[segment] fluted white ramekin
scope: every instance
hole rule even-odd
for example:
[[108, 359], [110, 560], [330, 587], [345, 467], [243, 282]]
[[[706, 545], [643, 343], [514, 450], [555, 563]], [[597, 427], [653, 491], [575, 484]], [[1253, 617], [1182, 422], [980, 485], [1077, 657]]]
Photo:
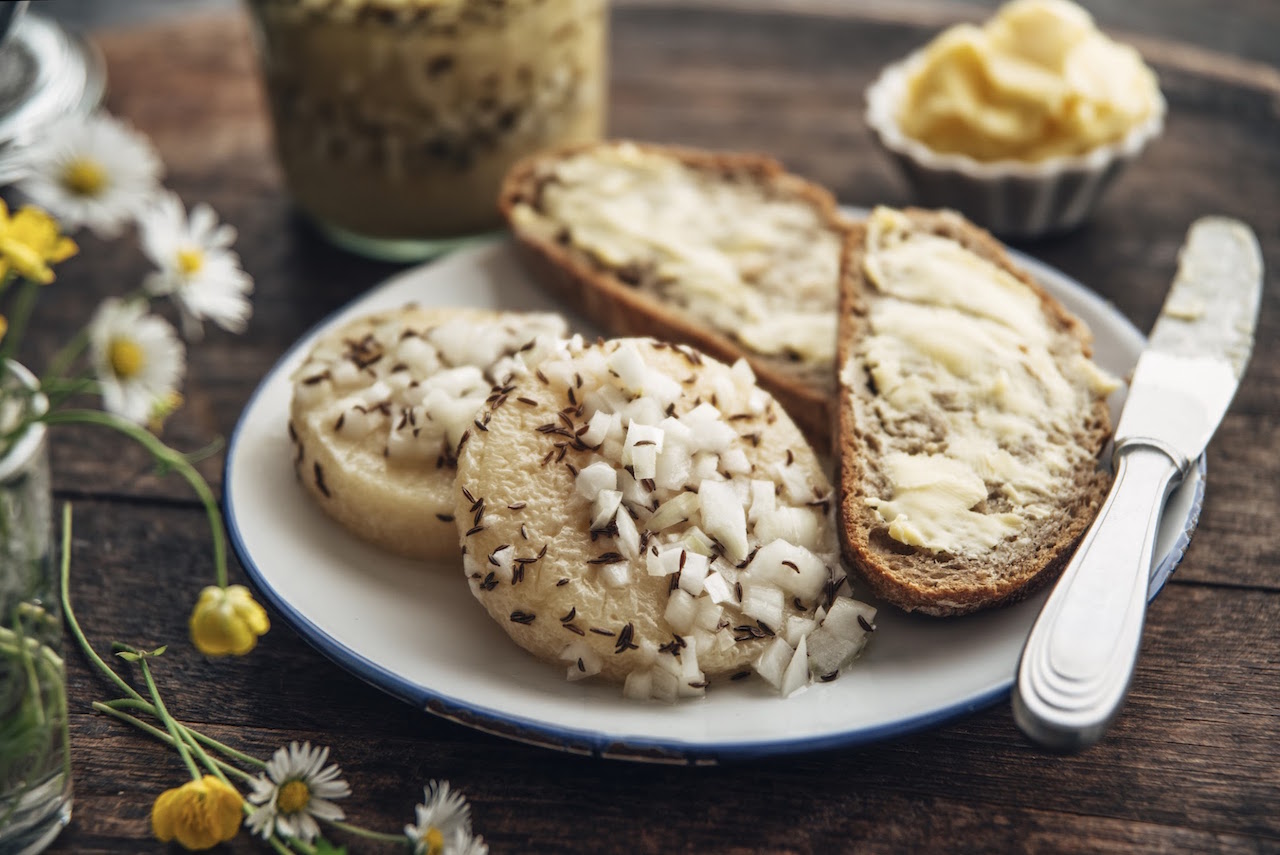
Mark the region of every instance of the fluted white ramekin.
[[909, 80], [926, 59], [922, 50], [886, 68], [866, 92], [866, 120], [877, 142], [895, 160], [914, 189], [913, 203], [923, 206], [953, 208], [1001, 237], [1028, 238], [1064, 232], [1084, 223], [1113, 179], [1162, 132], [1166, 107], [1163, 97], [1157, 92], [1157, 100], [1148, 118], [1114, 143], [1104, 144], [1078, 156], [1056, 157], [1034, 162], [1013, 160], [983, 162], [960, 154], [936, 152], [902, 132], [897, 119], [898, 109], [906, 97]]

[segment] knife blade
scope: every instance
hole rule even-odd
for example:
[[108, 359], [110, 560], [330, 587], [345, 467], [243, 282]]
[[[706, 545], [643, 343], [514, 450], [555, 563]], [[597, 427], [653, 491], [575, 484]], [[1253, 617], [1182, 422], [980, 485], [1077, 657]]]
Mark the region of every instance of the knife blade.
[[1165, 500], [1202, 454], [1232, 400], [1251, 352], [1262, 289], [1262, 258], [1256, 237], [1245, 224], [1219, 216], [1195, 221], [1180, 252], [1178, 272], [1134, 373], [1115, 435], [1113, 464], [1116, 472], [1110, 493], [1031, 629], [1021, 658], [1012, 699], [1015, 720], [1024, 733], [1039, 743], [1060, 750], [1080, 750], [1102, 737], [1122, 705], [1135, 665], [1144, 620], [1156, 534]]

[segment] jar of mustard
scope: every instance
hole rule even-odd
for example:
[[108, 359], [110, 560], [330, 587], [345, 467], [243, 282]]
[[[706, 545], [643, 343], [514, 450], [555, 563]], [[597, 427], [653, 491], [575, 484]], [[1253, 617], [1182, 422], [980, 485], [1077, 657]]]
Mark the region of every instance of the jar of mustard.
[[605, 0], [250, 0], [278, 155], [288, 189], [299, 208], [335, 243], [366, 255], [393, 260], [422, 259], [501, 225], [496, 200], [503, 175], [517, 159], [545, 147], [600, 139], [604, 125], [607, 81]]

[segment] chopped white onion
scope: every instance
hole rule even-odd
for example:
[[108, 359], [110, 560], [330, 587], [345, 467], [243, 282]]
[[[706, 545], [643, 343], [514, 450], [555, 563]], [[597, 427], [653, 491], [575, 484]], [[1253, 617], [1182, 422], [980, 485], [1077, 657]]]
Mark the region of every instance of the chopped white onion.
[[614, 350], [606, 359], [607, 368], [616, 376], [618, 383], [624, 391], [636, 396], [643, 394], [645, 390], [645, 381], [650, 371], [634, 342], [625, 341]]
[[754, 524], [764, 515], [773, 512], [776, 507], [776, 497], [775, 486], [772, 481], [760, 480], [751, 480], [750, 485], [750, 511], [748, 517], [749, 521]]
[[783, 675], [779, 691], [782, 697], [788, 697], [806, 685], [809, 678], [809, 668], [806, 644], [806, 639], [802, 637]]
[[740, 474], [750, 474], [752, 466], [744, 451], [736, 447], [731, 447], [720, 455], [719, 466], [722, 471], [729, 475]]
[[822, 622], [822, 628], [848, 641], [861, 642], [867, 634], [867, 630], [863, 627], [863, 623], [873, 627], [877, 609], [871, 605], [845, 597], [838, 597], [833, 601]]
[[735, 597], [733, 585], [729, 582], [718, 572], [708, 573], [704, 581], [704, 589], [714, 603], [721, 604], [732, 602]]
[[863, 642], [855, 642], [838, 636], [820, 626], [805, 638], [808, 647], [809, 667], [812, 673], [819, 676], [824, 676], [835, 673], [852, 661], [862, 649]]
[[724, 613], [724, 608], [706, 596], [697, 598], [698, 610], [695, 622], [698, 631], [708, 633], [715, 633], [720, 629], [719, 625]]
[[623, 689], [623, 697], [634, 700], [647, 700], [651, 698], [653, 682], [652, 673], [649, 669], [631, 671], [626, 677]]
[[589, 501], [594, 501], [601, 491], [614, 491], [618, 489], [618, 471], [604, 461], [597, 461], [581, 469], [576, 479], [576, 489], [578, 494]]
[[703, 481], [698, 494], [703, 528], [724, 547], [726, 557], [732, 562], [740, 562], [746, 558], [748, 551], [746, 519], [744, 509], [733, 487], [723, 482]]
[[567, 645], [560, 655], [560, 659], [571, 663], [567, 671], [566, 678], [571, 681], [579, 680], [599, 673], [602, 667], [603, 661], [602, 657], [596, 652], [584, 640], [578, 640]]
[[680, 683], [677, 690], [680, 697], [697, 697], [705, 694], [705, 686], [692, 684], [700, 684], [705, 682], [705, 676], [699, 666], [696, 646], [688, 645], [681, 649], [679, 659], [681, 664]]
[[684, 550], [684, 566], [680, 571], [679, 587], [695, 597], [702, 594], [709, 564], [708, 557]]
[[817, 625], [816, 621], [810, 618], [796, 615], [791, 615], [786, 618], [783, 635], [793, 647], [797, 645], [801, 639], [813, 632]]
[[621, 412], [622, 422], [632, 425], [652, 426], [656, 427], [665, 417], [664, 408], [655, 398], [647, 395], [636, 399], [625, 406]]
[[692, 457], [687, 445], [668, 442], [662, 453], [657, 456], [654, 480], [658, 488], [673, 491], [678, 490], [690, 482], [692, 473]]
[[650, 673], [652, 678], [651, 695], [654, 699], [667, 703], [674, 703], [677, 699], [679, 687], [679, 677], [670, 671], [660, 668], [653, 668]]
[[657, 508], [647, 522], [646, 527], [651, 531], [660, 531], [675, 525], [681, 524], [689, 520], [698, 511], [698, 494], [683, 492], [677, 494]]
[[624, 507], [617, 510], [615, 521], [618, 529], [617, 541], [623, 555], [627, 557], [629, 562], [636, 562], [639, 557], [640, 549], [640, 539], [637, 527], [628, 510]]
[[609, 434], [610, 430], [616, 424], [619, 434], [621, 434], [621, 417], [615, 413], [610, 413], [599, 409], [588, 420], [588, 429], [580, 437], [581, 442], [589, 447], [594, 448], [600, 446]]
[[687, 549], [698, 554], [710, 557], [714, 550], [714, 545], [710, 537], [696, 525], [692, 525], [680, 535], [680, 542], [684, 544]]
[[667, 606], [664, 613], [664, 618], [674, 631], [681, 634], [691, 633], [694, 629], [697, 612], [697, 604], [695, 598], [680, 588], [676, 588], [669, 596]]
[[619, 509], [623, 495], [621, 491], [615, 490], [600, 490], [594, 501], [592, 510], [591, 531], [598, 531], [607, 527], [613, 520]]
[[821, 549], [823, 544], [819, 543], [822, 519], [815, 510], [805, 507], [788, 507], [777, 508], [770, 512], [761, 514], [755, 522], [754, 533], [760, 544], [767, 544], [777, 540], [783, 540], [813, 551]]
[[329, 374], [329, 379], [336, 388], [341, 389], [348, 388], [361, 382], [361, 372], [352, 361], [345, 359], [333, 364]]
[[622, 561], [602, 566], [599, 572], [599, 579], [607, 586], [613, 588], [625, 588], [631, 584], [631, 567], [629, 562]]
[[772, 583], [788, 593], [799, 597], [806, 602], [816, 600], [823, 590], [828, 579], [827, 567], [815, 554], [801, 546], [797, 546], [782, 540], [776, 540], [759, 548], [745, 571], [753, 581]]
[[510, 582], [513, 577], [514, 549], [508, 545], [504, 545], [495, 550], [489, 557], [488, 566], [495, 574], [495, 578], [502, 582]]
[[756, 661], [753, 666], [757, 673], [768, 683], [775, 688], [780, 688], [782, 684], [784, 673], [791, 662], [794, 652], [790, 646], [782, 637], [776, 637]]
[[760, 584], [743, 585], [743, 597], [740, 609], [744, 614], [765, 624], [776, 631], [783, 626], [785, 597], [782, 590], [772, 585]]

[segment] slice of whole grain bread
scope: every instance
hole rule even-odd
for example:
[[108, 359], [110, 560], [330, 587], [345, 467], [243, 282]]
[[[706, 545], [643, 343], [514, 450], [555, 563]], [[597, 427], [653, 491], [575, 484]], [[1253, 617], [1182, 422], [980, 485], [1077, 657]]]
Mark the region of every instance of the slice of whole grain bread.
[[[575, 241], [576, 223], [559, 221], [543, 208], [546, 187], [561, 180], [561, 166], [575, 158], [604, 156], [620, 150], [663, 159], [682, 166], [708, 193], [734, 186], [751, 187], [759, 200], [729, 213], [708, 209], [706, 216], [728, 225], [730, 238], [736, 223], [744, 230], [760, 225], [762, 207], [769, 202], [797, 203], [811, 211], [815, 232], [805, 240], [789, 240], [771, 250], [784, 253], [792, 262], [808, 253], [831, 250], [831, 273], [816, 300], [823, 305], [811, 337], [834, 337], [839, 245], [849, 227], [828, 191], [784, 170], [776, 160], [755, 154], [736, 154], [626, 142], [606, 142], [543, 152], [518, 163], [508, 174], [501, 192], [499, 206], [512, 228], [527, 266], [544, 287], [615, 336], [644, 336], [690, 344], [727, 363], [745, 356], [762, 386], [771, 392], [819, 449], [825, 451], [830, 442], [835, 391], [834, 367], [831, 358], [816, 361], [760, 352], [743, 341], [733, 323], [715, 323], [679, 299], [683, 283], [653, 276], [653, 258], [628, 258], [626, 263], [608, 262]], [[765, 259], [762, 269], [778, 269], [776, 259]]]
[[[1029, 519], [1022, 529], [985, 549], [930, 549], [928, 544], [910, 544], [911, 536], [891, 537], [890, 520], [869, 504], [895, 499], [895, 484], [886, 471], [887, 456], [905, 454], [935, 462], [950, 449], [949, 425], [983, 421], [976, 414], [956, 413], [957, 400], [938, 391], [914, 412], [895, 410], [875, 381], [878, 363], [868, 355], [876, 351], [876, 305], [899, 297], [884, 294], [868, 275], [867, 258], [878, 249], [870, 246], [871, 220], [852, 229], [843, 251], [837, 364], [841, 366], [838, 414], [840, 509], [839, 527], [844, 555], [877, 594], [903, 609], [938, 616], [963, 614], [1016, 601], [1058, 575], [1096, 514], [1108, 488], [1110, 477], [1096, 465], [1111, 431], [1106, 396], [1116, 384], [1090, 364], [1091, 336], [1088, 329], [1011, 260], [1001, 245], [987, 233], [950, 212], [909, 210], [889, 213], [905, 218], [908, 234], [928, 234], [946, 238], [1013, 275], [1036, 297], [1049, 335], [1049, 352], [1076, 394], [1068, 430], [1045, 438], [1041, 444], [1001, 445], [1019, 465], [1034, 471], [1038, 461], [1061, 455], [1071, 466], [1058, 474], [1053, 495], [1033, 495], [1040, 518]], [[970, 509], [983, 513], [1026, 513], [1008, 494], [1007, 485], [989, 474], [982, 479], [989, 496]], [[994, 410], [984, 415], [987, 424], [1003, 416]], [[970, 401], [971, 410], [995, 404]]]

